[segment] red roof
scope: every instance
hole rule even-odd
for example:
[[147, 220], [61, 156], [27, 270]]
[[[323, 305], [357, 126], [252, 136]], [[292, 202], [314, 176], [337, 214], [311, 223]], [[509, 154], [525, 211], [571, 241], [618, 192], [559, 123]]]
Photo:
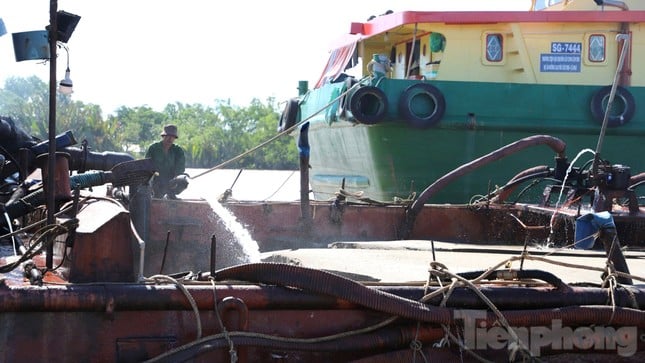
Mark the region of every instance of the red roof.
[[[380, 16], [368, 22], [362, 23], [352, 23], [350, 27], [350, 34], [360, 35], [361, 39], [375, 34], [379, 34], [405, 24], [424, 23], [467, 24], [521, 23], [537, 23], [552, 22], [561, 23], [584, 22], [623, 22], [632, 23], [645, 22], [645, 11], [597, 11], [474, 11], [468, 12], [462, 11], [442, 12], [434, 11], [407, 11]], [[338, 41], [338, 47], [348, 43], [347, 38]]]

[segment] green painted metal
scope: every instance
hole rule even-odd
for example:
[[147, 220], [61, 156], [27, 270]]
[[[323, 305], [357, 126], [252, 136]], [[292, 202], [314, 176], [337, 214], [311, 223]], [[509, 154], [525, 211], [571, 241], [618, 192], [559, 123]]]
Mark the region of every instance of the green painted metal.
[[[316, 199], [330, 199], [341, 187], [341, 182], [345, 177], [345, 190], [352, 192], [363, 192], [363, 196], [384, 201], [391, 201], [417, 194], [446, 173], [461, 165], [524, 137], [537, 134], [546, 134], [560, 138], [567, 143], [567, 156], [571, 162], [583, 150], [596, 150], [601, 123], [592, 117], [590, 103], [599, 86], [583, 86], [433, 81], [429, 82], [441, 91], [446, 101], [445, 115], [436, 126], [425, 129], [411, 128], [398, 112], [398, 100], [404, 90], [416, 81], [384, 79], [378, 85], [386, 94], [390, 106], [385, 120], [376, 125], [363, 125], [336, 112], [326, 112], [325, 106], [343, 92], [346, 86], [342, 84], [328, 84], [307, 94], [301, 105], [303, 118], [311, 122], [309, 137], [311, 148], [311, 183]], [[554, 153], [545, 146], [526, 150], [480, 169], [464, 177], [435, 196], [430, 203], [463, 203], [497, 185], [502, 185], [520, 171], [538, 165], [554, 166]], [[600, 157], [615, 164], [631, 166], [632, 175], [644, 171], [645, 110], [637, 104], [634, 118], [624, 125], [607, 129]], [[637, 101], [645, 98], [645, 88], [632, 86], [629, 90]], [[593, 153], [587, 152], [579, 157], [574, 166], [579, 166], [593, 157]], [[331, 105], [335, 111], [343, 106], [337, 102]]]

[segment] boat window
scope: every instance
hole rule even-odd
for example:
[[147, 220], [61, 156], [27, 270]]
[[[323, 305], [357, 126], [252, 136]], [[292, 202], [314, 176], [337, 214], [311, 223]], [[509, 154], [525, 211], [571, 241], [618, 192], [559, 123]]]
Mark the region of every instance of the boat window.
[[605, 36], [601, 34], [594, 34], [589, 36], [589, 48], [588, 46], [589, 51], [588, 58], [589, 56], [589, 61], [594, 62], [604, 62], [606, 53], [606, 45]]
[[486, 34], [486, 60], [490, 62], [501, 62], [503, 58], [503, 38], [502, 34], [496, 33]]

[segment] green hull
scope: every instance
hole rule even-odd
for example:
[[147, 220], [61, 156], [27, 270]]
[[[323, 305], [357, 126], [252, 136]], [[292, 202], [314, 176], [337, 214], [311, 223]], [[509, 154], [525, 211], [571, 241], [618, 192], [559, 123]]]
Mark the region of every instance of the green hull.
[[[364, 197], [384, 201], [391, 201], [418, 193], [451, 170], [519, 139], [536, 134], [545, 134], [560, 138], [567, 143], [567, 156], [571, 162], [584, 149], [596, 150], [602, 123], [593, 119], [590, 106], [591, 98], [600, 86], [527, 85], [494, 83], [430, 82], [444, 94], [446, 105], [444, 115], [436, 125], [425, 129], [413, 128], [400, 115], [398, 104], [401, 93], [415, 81], [384, 79], [378, 86], [387, 96], [388, 110], [383, 120], [374, 125], [366, 125], [338, 115], [338, 101], [327, 109], [323, 108], [340, 94], [343, 86], [339, 84], [328, 84], [307, 94], [301, 102], [301, 120], [310, 120], [309, 140], [311, 147], [311, 183], [316, 199], [330, 199], [344, 184], [346, 192], [361, 192]], [[463, 177], [431, 199], [432, 203], [467, 203], [474, 195], [483, 194], [496, 185], [502, 185], [519, 172], [537, 165], [554, 166], [555, 153], [546, 146], [538, 146], [504, 158]], [[637, 104], [634, 117], [624, 125], [607, 129], [600, 155], [602, 159], [631, 167], [632, 175], [645, 171], [645, 154], [645, 112]], [[633, 86], [630, 91], [636, 101], [645, 99], [645, 89]], [[594, 156], [590, 152], [580, 156], [574, 165], [579, 167]], [[616, 99], [614, 109], [622, 107]]]

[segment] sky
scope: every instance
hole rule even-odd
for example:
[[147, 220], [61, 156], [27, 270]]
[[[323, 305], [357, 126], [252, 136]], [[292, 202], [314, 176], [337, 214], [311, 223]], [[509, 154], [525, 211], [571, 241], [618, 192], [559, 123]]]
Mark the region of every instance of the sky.
[[[379, 15], [388, 10], [515, 10], [528, 8], [527, 0], [328, 0], [324, 1], [298, 0], [267, 1], [263, 0], [113, 0], [104, 2], [85, 0], [58, 0], [58, 9], [81, 16], [80, 21], [68, 42], [70, 75], [74, 85], [73, 100], [100, 105], [104, 114], [113, 114], [121, 106], [131, 107], [148, 106], [160, 112], [168, 103], [215, 105], [216, 100], [228, 100], [234, 105], [245, 107], [255, 97], [264, 103], [271, 96], [281, 103], [298, 94], [298, 81], [305, 80], [312, 86], [319, 77], [326, 62], [332, 42], [349, 31], [351, 22], [364, 22], [371, 15]], [[1, 0], [0, 13], [8, 33], [0, 37], [0, 88], [9, 76], [28, 77], [35, 75], [47, 82], [49, 78], [49, 64], [34, 60], [16, 62], [11, 33], [42, 30], [48, 25], [50, 0]], [[67, 59], [66, 52], [60, 48], [57, 63], [57, 80], [64, 78]]]

